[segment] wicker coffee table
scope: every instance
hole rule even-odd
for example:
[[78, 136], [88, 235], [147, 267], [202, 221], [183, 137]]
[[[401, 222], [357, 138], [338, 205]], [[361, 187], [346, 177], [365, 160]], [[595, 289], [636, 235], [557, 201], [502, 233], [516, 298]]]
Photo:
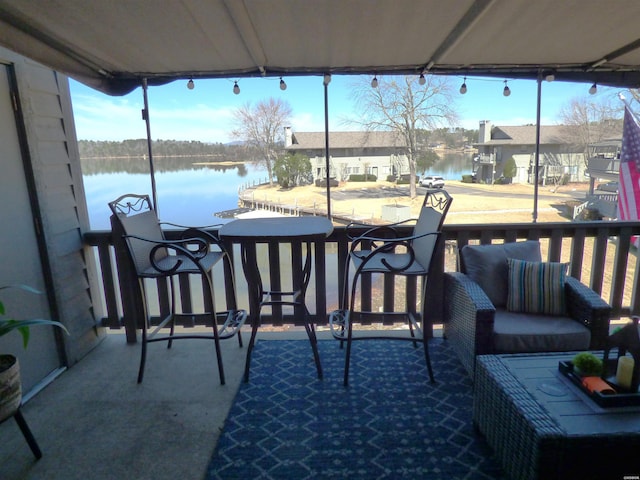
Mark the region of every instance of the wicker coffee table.
[[640, 407], [601, 408], [558, 372], [558, 361], [571, 359], [574, 354], [518, 354], [513, 355], [486, 355], [478, 357], [475, 372], [473, 417], [476, 428], [485, 436], [505, 471], [513, 480], [528, 479], [577, 479], [622, 480], [626, 478], [637, 478], [640, 474]]

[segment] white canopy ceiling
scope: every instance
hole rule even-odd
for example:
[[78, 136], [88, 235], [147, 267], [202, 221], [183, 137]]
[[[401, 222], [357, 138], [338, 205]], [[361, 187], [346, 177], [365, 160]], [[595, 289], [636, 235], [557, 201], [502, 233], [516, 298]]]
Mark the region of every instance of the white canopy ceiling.
[[124, 94], [139, 85], [143, 77], [151, 84], [166, 82], [176, 78], [308, 75], [366, 73], [421, 73], [500, 76], [506, 78], [536, 78], [538, 74], [554, 73], [557, 79], [633, 87], [640, 87], [640, 0], [183, 0], [0, 0], [0, 44], [68, 75], [95, 88], [111, 94]]

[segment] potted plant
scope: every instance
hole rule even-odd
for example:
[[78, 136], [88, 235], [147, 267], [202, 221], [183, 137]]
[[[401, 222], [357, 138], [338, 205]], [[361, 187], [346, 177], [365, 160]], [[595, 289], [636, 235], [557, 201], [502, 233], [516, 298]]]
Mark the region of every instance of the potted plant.
[[[18, 359], [14, 355], [6, 354], [0, 354], [0, 422], [4, 420], [15, 413], [19, 407], [22, 399], [21, 392], [21, 383]], [[0, 337], [16, 330], [22, 335], [24, 349], [28, 345], [30, 334], [30, 327], [38, 325], [51, 325], [59, 327], [68, 333], [66, 329], [60, 322], [43, 319], [15, 319], [8, 315], [3, 303], [0, 299]], [[40, 292], [26, 285], [10, 285], [8, 286], [0, 286], [0, 291], [8, 289], [19, 289], [35, 294], [39, 294]]]
[[589, 352], [581, 352], [574, 356], [572, 362], [576, 373], [582, 376], [601, 376], [603, 369], [603, 361], [595, 355]]

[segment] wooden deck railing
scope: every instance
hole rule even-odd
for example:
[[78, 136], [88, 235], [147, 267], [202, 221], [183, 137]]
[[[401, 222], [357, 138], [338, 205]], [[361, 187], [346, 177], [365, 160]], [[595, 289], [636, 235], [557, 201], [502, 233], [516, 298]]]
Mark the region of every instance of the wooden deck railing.
[[[467, 243], [495, 243], [528, 239], [541, 240], [544, 260], [570, 262], [569, 273], [596, 291], [612, 306], [614, 319], [640, 313], [640, 283], [637, 251], [630, 243], [631, 235], [640, 235], [640, 222], [557, 222], [559, 223], [471, 225], [445, 225], [446, 247], [437, 260], [442, 272], [456, 270], [458, 249]], [[107, 231], [92, 231], [85, 234], [85, 242], [97, 252], [97, 267], [101, 280], [101, 298], [94, 299], [95, 310], [103, 325], [112, 328], [126, 327], [128, 341], [135, 341], [135, 315], [123, 310], [123, 305], [128, 305], [131, 288], [120, 289], [111, 234]], [[315, 253], [319, 257], [307, 295], [308, 307], [320, 325], [326, 323], [327, 313], [339, 305], [344, 280], [343, 275], [349, 244], [344, 227], [337, 225], [326, 243], [316, 248]], [[380, 278], [370, 278], [365, 281], [360, 299], [363, 309], [392, 311], [395, 306], [415, 309], [421, 299], [419, 282], [401, 280], [390, 274]], [[282, 245], [273, 244], [263, 247], [264, 268], [270, 269], [262, 278], [282, 281], [284, 287], [290, 282], [289, 267], [286, 260], [291, 257], [280, 251]], [[239, 307], [248, 308], [246, 286], [239, 262], [239, 252], [235, 251], [234, 266]], [[180, 280], [180, 294], [184, 305], [197, 302], [198, 289], [191, 287], [188, 277]], [[274, 311], [272, 315], [265, 316], [262, 321], [276, 325], [296, 323], [291, 312]], [[216, 281], [217, 300], [222, 302], [231, 284], [221, 271]], [[442, 293], [436, 290], [430, 293], [437, 299], [429, 311], [431, 323], [441, 323], [441, 316], [437, 300]], [[162, 313], [168, 306], [162, 297], [165, 289], [159, 288], [157, 314]], [[279, 262], [268, 262], [269, 258], [278, 258]], [[168, 231], [168, 238], [178, 234]]]

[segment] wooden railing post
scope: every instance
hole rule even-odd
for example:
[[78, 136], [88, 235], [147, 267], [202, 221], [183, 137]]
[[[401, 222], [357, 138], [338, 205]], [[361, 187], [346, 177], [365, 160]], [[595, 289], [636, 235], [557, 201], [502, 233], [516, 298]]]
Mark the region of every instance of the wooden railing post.
[[[489, 243], [518, 241], [525, 239], [538, 239], [542, 242], [547, 261], [570, 261], [569, 274], [596, 291], [611, 305], [614, 319], [640, 313], [640, 278], [638, 253], [629, 240], [632, 235], [640, 235], [640, 222], [575, 222], [474, 225], [444, 225], [444, 239], [454, 246], [454, 251], [469, 243]], [[113, 232], [87, 232], [84, 237], [88, 245], [98, 248], [98, 268], [102, 269], [107, 313], [102, 325], [113, 328], [124, 325], [128, 342], [136, 342], [136, 331], [144, 317], [139, 287], [121, 232], [113, 224]], [[314, 263], [315, 293], [308, 296], [309, 307], [314, 305], [318, 323], [325, 324], [328, 305], [327, 297], [331, 296], [332, 309], [336, 293], [339, 306], [343, 300], [345, 283], [344, 274], [348, 255], [349, 241], [344, 226], [335, 226], [334, 231], [327, 240], [327, 245], [333, 243], [337, 248], [315, 245], [315, 257], [321, 256]], [[442, 318], [442, 276], [445, 264], [452, 268], [452, 262], [443, 246], [434, 262], [437, 268], [432, 274], [426, 302], [429, 306], [429, 316], [423, 312], [425, 322], [440, 323]], [[379, 292], [372, 290], [376, 286], [369, 282], [361, 293], [365, 305], [393, 305], [394, 299], [387, 296], [397, 294], [397, 289], [382, 288]], [[279, 245], [272, 245], [269, 249], [273, 263], [267, 278], [279, 285], [280, 277], [290, 271], [286, 264], [291, 261], [290, 256], [274, 254]], [[415, 308], [422, 296], [415, 283], [408, 282], [403, 304], [396, 302], [399, 307]], [[295, 319], [287, 313], [283, 319], [277, 314], [263, 316], [266, 322], [294, 324]], [[114, 247], [117, 266], [119, 287], [113, 279], [111, 258], [109, 254], [110, 244]], [[233, 281], [225, 268], [225, 291], [228, 299], [233, 290]], [[186, 281], [181, 283], [181, 296], [196, 295]], [[238, 291], [239, 301], [246, 298], [246, 291]], [[236, 279], [243, 276], [243, 271], [235, 270]], [[179, 231], [168, 231], [167, 236], [179, 235]], [[120, 306], [122, 310], [122, 321], [117, 317]], [[393, 278], [383, 284], [395, 285]], [[227, 244], [227, 248], [233, 253], [233, 245]]]

